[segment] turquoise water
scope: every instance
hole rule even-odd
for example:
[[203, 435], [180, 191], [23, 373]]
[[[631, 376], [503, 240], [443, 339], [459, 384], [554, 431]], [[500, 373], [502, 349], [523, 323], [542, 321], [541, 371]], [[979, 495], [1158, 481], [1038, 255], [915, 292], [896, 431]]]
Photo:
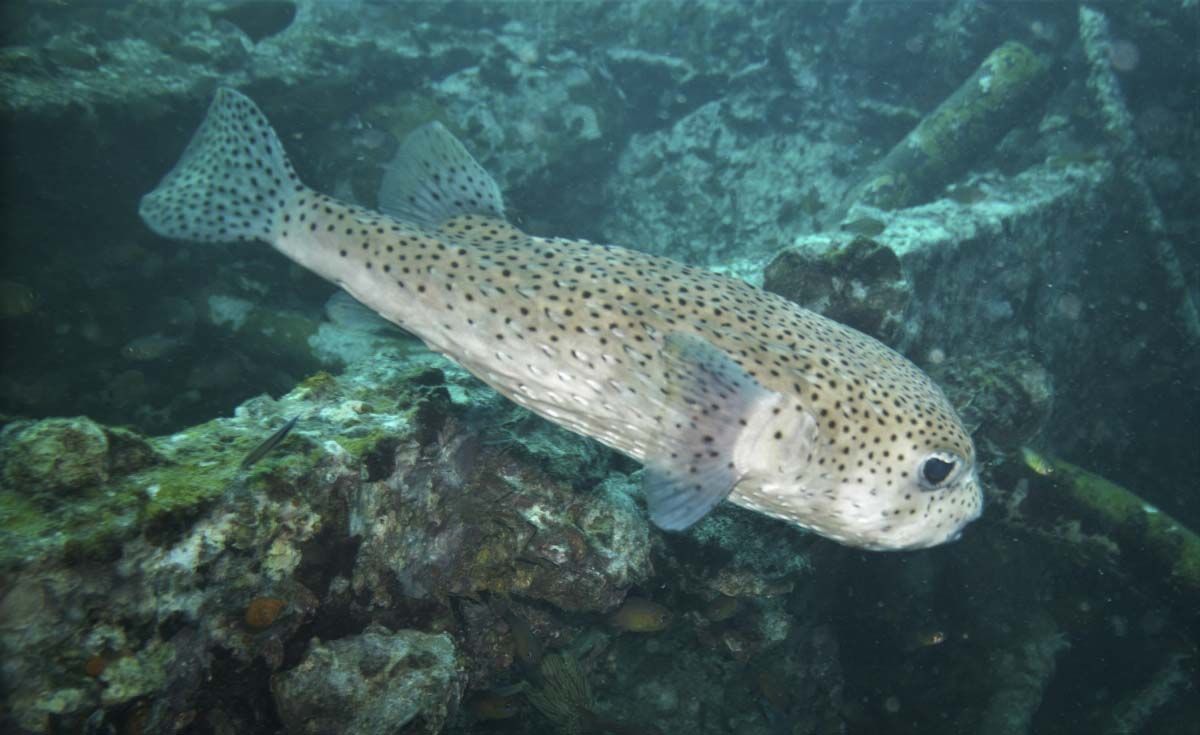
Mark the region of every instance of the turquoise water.
[[[5, 148], [0, 316], [0, 535], [3, 726], [15, 732], [384, 732], [943, 733], [1195, 732], [1196, 615], [1200, 586], [1198, 407], [1196, 41], [1200, 15], [1194, 3], [754, 2], [395, 3], [360, 0], [176, 0], [87, 3], [22, 0], [0, 9], [0, 82]], [[439, 121], [498, 183], [507, 220], [523, 233], [619, 245], [747, 281], [880, 340], [931, 376], [972, 436], [986, 510], [956, 542], [921, 551], [865, 552], [726, 502], [686, 532], [663, 532], [648, 522], [641, 464], [517, 407], [452, 361], [342, 296], [337, 286], [262, 243], [184, 243], [158, 236], [139, 218], [139, 202], [178, 161], [219, 87], [236, 88], [259, 106], [305, 185], [372, 211], [410, 133]], [[296, 416], [295, 428], [251, 468], [238, 468], [246, 454]], [[746, 321], [711, 328], [748, 336]]]

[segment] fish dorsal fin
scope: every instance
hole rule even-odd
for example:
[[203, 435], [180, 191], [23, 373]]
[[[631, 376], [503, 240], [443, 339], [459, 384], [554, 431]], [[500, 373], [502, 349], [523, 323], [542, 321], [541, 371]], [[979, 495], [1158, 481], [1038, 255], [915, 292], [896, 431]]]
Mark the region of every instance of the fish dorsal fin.
[[764, 388], [727, 354], [699, 336], [673, 333], [666, 337], [660, 354], [667, 367], [668, 391], [667, 404], [672, 414], [659, 453], [647, 457], [644, 490], [652, 520], [663, 529], [682, 530], [695, 523], [727, 497], [747, 470], [735, 461], [740, 441], [764, 421], [763, 414], [773, 415], [772, 406], [783, 397]]
[[379, 193], [379, 209], [385, 213], [402, 220], [433, 227], [458, 215], [477, 214], [504, 219], [504, 209], [499, 187], [494, 180], [466, 149], [441, 123], [434, 121], [417, 128], [405, 138], [393, 160], [386, 166]]

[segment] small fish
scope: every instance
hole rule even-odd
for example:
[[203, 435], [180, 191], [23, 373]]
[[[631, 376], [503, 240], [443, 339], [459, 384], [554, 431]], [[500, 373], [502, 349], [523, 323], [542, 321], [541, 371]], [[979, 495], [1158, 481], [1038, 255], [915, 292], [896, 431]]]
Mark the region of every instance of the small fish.
[[227, 388], [236, 384], [252, 371], [252, 367], [247, 358], [235, 352], [231, 352], [215, 357], [209, 361], [193, 366], [189, 371], [186, 383], [187, 388], [201, 390], [213, 390]]
[[37, 302], [36, 294], [31, 288], [20, 283], [8, 280], [0, 279], [0, 318], [7, 319], [27, 315], [35, 310]]
[[[529, 235], [506, 220], [499, 186], [446, 128], [435, 121], [416, 129], [402, 142], [394, 163], [385, 170], [379, 194], [383, 214], [338, 201], [301, 184], [267, 118], [250, 99], [223, 87], [180, 161], [140, 203], [140, 216], [158, 235], [196, 242], [262, 241], [348, 291], [353, 297], [457, 362], [514, 402], [570, 430], [593, 438], [646, 465], [642, 489], [652, 521], [668, 531], [689, 528], [725, 499], [852, 546], [871, 549], [921, 549], [954, 540], [983, 509], [973, 442], [943, 392], [909, 360], [870, 337], [741, 281], [626, 248]], [[884, 223], [874, 220], [865, 231], [881, 232]]]
[[284, 440], [297, 423], [300, 417], [297, 415], [288, 421], [278, 430], [250, 452], [246, 456], [239, 465], [242, 470], [250, 468]]
[[911, 634], [905, 646], [905, 650], [911, 651], [940, 645], [944, 643], [947, 639], [945, 632], [939, 629], [926, 629], [924, 630], [919, 630]]
[[1048, 158], [1047, 162], [1050, 167], [1054, 169], [1062, 169], [1077, 166], [1089, 166], [1099, 162], [1105, 160], [1103, 154], [1097, 150], [1093, 150], [1055, 155]]
[[961, 204], [968, 205], [978, 203], [987, 199], [987, 192], [983, 190], [980, 186], [973, 184], [951, 186], [947, 191], [947, 196], [954, 201]]
[[534, 632], [526, 619], [514, 611], [506, 601], [497, 598], [495, 605], [499, 608], [501, 616], [507, 625], [513, 644], [514, 659], [522, 671], [527, 676], [536, 678], [545, 651], [541, 641]]
[[195, 307], [187, 300], [180, 298], [167, 298], [158, 305], [165, 319], [164, 324], [171, 332], [189, 332], [196, 324], [198, 317]]
[[740, 603], [736, 597], [721, 594], [716, 597], [707, 604], [704, 608], [703, 614], [709, 621], [716, 622], [721, 622], [729, 619], [735, 616], [740, 608]]
[[883, 221], [869, 217], [861, 217], [854, 220], [842, 223], [839, 228], [843, 231], [866, 237], [873, 237], [880, 234], [885, 230], [887, 225]]
[[756, 671], [753, 677], [753, 685], [769, 713], [777, 716], [789, 711], [795, 702], [795, 689], [790, 677], [781, 674], [777, 666]]
[[130, 360], [140, 362], [146, 362], [158, 360], [174, 352], [183, 346], [184, 342], [182, 338], [166, 336], [159, 334], [154, 334], [136, 338], [127, 343], [121, 350], [122, 356]]
[[468, 709], [472, 717], [478, 721], [488, 721], [509, 719], [520, 713], [520, 698], [516, 696], [506, 696], [491, 692], [484, 692], [474, 696], [469, 700]]
[[628, 597], [618, 610], [610, 616], [609, 621], [612, 626], [626, 632], [648, 633], [659, 632], [669, 627], [672, 616], [668, 609], [648, 599], [635, 597]]
[[810, 216], [817, 216], [825, 206], [821, 199], [819, 191], [815, 186], [811, 186], [808, 190], [800, 199], [800, 209]]
[[1054, 474], [1055, 469], [1051, 460], [1028, 447], [1022, 447], [1021, 452], [1022, 459], [1027, 468], [1040, 476], [1050, 476]]

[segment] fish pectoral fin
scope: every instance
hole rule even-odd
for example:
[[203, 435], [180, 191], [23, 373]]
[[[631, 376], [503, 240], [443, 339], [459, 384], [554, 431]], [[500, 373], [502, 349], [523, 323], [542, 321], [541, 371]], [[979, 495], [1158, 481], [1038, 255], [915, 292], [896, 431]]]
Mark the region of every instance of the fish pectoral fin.
[[682, 530], [695, 523], [729, 495], [743, 474], [734, 460], [736, 445], [760, 404], [776, 395], [761, 386], [727, 354], [699, 336], [674, 333], [667, 336], [660, 353], [667, 367], [667, 424], [658, 449], [646, 459], [644, 490], [653, 523], [666, 530]]
[[648, 465], [643, 479], [644, 493], [649, 505], [651, 519], [658, 526], [666, 530], [684, 530], [698, 521], [729, 495], [738, 479], [731, 471], [714, 462], [702, 467], [696, 467], [694, 474], [686, 468], [681, 472], [678, 467], [661, 467]]
[[494, 179], [470, 154], [458, 139], [439, 122], [434, 121], [417, 128], [406, 137], [393, 160], [385, 166], [378, 196], [379, 209], [386, 214], [408, 222], [435, 227], [457, 215], [478, 214], [504, 220], [504, 208], [500, 190]]

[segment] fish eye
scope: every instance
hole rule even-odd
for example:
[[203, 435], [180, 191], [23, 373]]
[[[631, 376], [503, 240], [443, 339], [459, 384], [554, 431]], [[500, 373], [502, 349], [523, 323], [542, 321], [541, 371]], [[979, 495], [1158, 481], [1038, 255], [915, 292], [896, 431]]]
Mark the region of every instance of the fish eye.
[[952, 455], [938, 453], [928, 456], [921, 464], [919, 472], [921, 482], [923, 489], [930, 490], [938, 489], [954, 472], [959, 463], [957, 458]]

